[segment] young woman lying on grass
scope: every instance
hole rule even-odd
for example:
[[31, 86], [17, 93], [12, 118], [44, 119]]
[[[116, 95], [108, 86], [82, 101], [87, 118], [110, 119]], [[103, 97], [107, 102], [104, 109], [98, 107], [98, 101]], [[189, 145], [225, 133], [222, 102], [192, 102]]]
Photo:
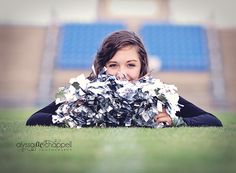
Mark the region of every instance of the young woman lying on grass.
[[[114, 79], [113, 82], [117, 80], [124, 81], [134, 82], [141, 79], [148, 74], [148, 62], [147, 53], [141, 40], [135, 33], [127, 31], [117, 31], [108, 36], [103, 42], [96, 56], [93, 64], [94, 70], [87, 79], [92, 82], [97, 79], [105, 67], [106, 69], [105, 73], [110, 76], [107, 80]], [[177, 101], [178, 105], [180, 106], [180, 110], [175, 111], [172, 117], [167, 105], [162, 104], [163, 108], [159, 108], [155, 115], [151, 115], [145, 119], [145, 115], [141, 114], [144, 116], [145, 121], [129, 119], [129, 123], [124, 118], [105, 117], [106, 121], [115, 122], [108, 125], [109, 126], [142, 126], [142, 122], [151, 122], [158, 125], [162, 124], [162, 127], [171, 126], [222, 126], [221, 121], [215, 116], [210, 113], [203, 110], [180, 96]], [[73, 124], [69, 127], [75, 127], [98, 126], [96, 125], [103, 126], [104, 122], [96, 123], [90, 119], [85, 119], [90, 115], [82, 115], [85, 117], [79, 119], [74, 116], [70, 116], [71, 111], [65, 119], [66, 115], [60, 115], [64, 122], [59, 122], [60, 120], [55, 117], [58, 113], [58, 109], [60, 108], [62, 114], [63, 103], [56, 103], [55, 101], [32, 115], [27, 121], [26, 125], [32, 126], [35, 125], [51, 126], [49, 125], [61, 126], [68, 118]], [[102, 117], [106, 114], [104, 111], [101, 115]], [[123, 111], [122, 116], [127, 116]], [[151, 127], [160, 127], [159, 126], [151, 125]], [[94, 115], [94, 119], [99, 118]], [[78, 102], [77, 105], [82, 103]], [[67, 104], [67, 109], [69, 109]], [[123, 85], [129, 84], [127, 83]], [[139, 113], [140, 109], [138, 109]], [[156, 112], [154, 111], [150, 113]]]

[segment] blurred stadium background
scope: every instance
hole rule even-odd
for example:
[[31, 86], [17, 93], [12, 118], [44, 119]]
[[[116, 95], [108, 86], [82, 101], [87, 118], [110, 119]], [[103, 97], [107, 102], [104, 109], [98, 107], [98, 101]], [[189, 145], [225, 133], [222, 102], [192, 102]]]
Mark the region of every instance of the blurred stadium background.
[[0, 0], [0, 107], [40, 107], [46, 105], [53, 100], [58, 87], [66, 85], [70, 78], [82, 73], [89, 74], [93, 58], [102, 39], [110, 32], [121, 29], [126, 29], [134, 31], [142, 38], [149, 54], [151, 70], [155, 76], [167, 83], [176, 85], [181, 95], [201, 107], [210, 111], [236, 111], [236, 70], [235, 66], [236, 62], [236, 1], [232, 0], [221, 1], [217, 0], [99, 0], [20, 0]]

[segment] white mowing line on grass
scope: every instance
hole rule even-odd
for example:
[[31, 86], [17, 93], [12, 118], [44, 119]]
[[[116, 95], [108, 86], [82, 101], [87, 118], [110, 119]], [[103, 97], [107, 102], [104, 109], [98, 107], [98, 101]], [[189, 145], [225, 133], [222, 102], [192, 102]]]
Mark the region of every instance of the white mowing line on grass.
[[139, 137], [137, 133], [136, 134], [137, 130], [133, 129], [126, 129], [128, 130], [124, 132], [119, 134], [115, 134], [112, 138], [108, 140], [104, 140], [104, 144], [99, 148], [98, 149], [99, 151], [97, 156], [95, 160], [97, 162], [91, 170], [91, 172], [101, 173], [108, 172], [116, 173], [124, 172], [135, 173], [145, 167], [142, 163], [145, 163], [144, 156], [145, 151], [143, 147], [138, 144], [137, 138]]

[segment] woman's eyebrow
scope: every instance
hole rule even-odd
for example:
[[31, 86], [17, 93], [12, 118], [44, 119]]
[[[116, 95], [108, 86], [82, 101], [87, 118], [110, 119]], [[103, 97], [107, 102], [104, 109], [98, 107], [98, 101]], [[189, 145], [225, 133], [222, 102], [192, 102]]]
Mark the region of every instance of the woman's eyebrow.
[[132, 61], [136, 62], [138, 61], [134, 59], [135, 60], [129, 60], [126, 62], [134, 62]]
[[[132, 60], [128, 60], [127, 63], [132, 62], [137, 62], [137, 60], [133, 59]], [[117, 61], [109, 61], [106, 63], [117, 63]]]
[[115, 61], [109, 61], [106, 63], [118, 63]]

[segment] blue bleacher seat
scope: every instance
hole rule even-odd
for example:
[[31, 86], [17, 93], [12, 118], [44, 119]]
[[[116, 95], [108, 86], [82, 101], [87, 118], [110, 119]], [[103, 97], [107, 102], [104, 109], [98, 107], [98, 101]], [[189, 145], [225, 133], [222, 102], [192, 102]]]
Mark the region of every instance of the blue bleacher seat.
[[120, 23], [88, 23], [84, 24], [80, 23], [70, 23], [68, 24], [64, 24], [60, 29], [60, 34], [58, 50], [57, 59], [57, 67], [65, 69], [70, 69], [74, 68], [87, 69], [91, 67], [95, 55], [102, 41], [106, 35], [114, 31], [119, 30], [126, 29], [125, 25]]
[[186, 71], [204, 71], [208, 70], [208, 50], [206, 34], [205, 30], [202, 26], [192, 25], [181, 25], [153, 23], [151, 24], [145, 24], [140, 28], [140, 34], [143, 40], [149, 54], [153, 57], [158, 57], [161, 62], [162, 66], [161, 65], [161, 70], [167, 71], [171, 70]]

